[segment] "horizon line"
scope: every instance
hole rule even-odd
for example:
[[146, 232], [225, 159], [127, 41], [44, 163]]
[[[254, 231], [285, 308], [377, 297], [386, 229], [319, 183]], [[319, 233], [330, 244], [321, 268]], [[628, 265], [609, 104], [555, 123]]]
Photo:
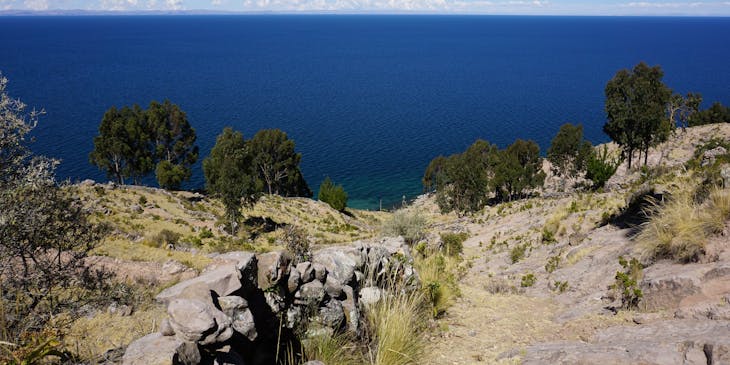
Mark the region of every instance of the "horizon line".
[[526, 13], [453, 12], [401, 11], [391, 11], [387, 12], [377, 11], [347, 11], [339, 10], [325, 11], [278, 11], [274, 10], [244, 11], [227, 11], [207, 9], [173, 10], [100, 10], [66, 9], [32, 10], [10, 9], [0, 11], [0, 16], [56, 16], [60, 17], [67, 16], [156, 16], [240, 16], [263, 15], [299, 15], [303, 16], [314, 15], [330, 15], [334, 16], [343, 15], [381, 16], [390, 15], [413, 16], [513, 16], [536, 17], [634, 17], [671, 18], [729, 18], [730, 14], [688, 14], [684, 13], [672, 14], [639, 14], [625, 13], [603, 14], [577, 13], [573, 14], [551, 13], [542, 14]]

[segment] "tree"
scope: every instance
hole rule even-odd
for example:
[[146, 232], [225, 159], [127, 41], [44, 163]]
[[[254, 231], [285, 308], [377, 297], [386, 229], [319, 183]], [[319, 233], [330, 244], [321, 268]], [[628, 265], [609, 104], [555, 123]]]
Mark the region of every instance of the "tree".
[[583, 128], [581, 124], [575, 125], [567, 123], [560, 127], [558, 132], [551, 142], [551, 145], [547, 152], [547, 159], [551, 162], [553, 173], [571, 177], [577, 177], [579, 173], [585, 171], [587, 159], [591, 152], [592, 148], [591, 143], [583, 139]]
[[497, 161], [498, 147], [483, 140], [478, 140], [464, 152], [446, 157], [440, 156], [431, 161], [425, 172], [423, 180], [424, 188], [435, 190], [437, 203], [442, 211], [446, 212], [455, 210], [461, 214], [478, 211], [486, 204], [490, 196], [490, 180], [494, 175], [494, 167]]
[[102, 227], [91, 224], [80, 201], [71, 194], [68, 189], [59, 187], [55, 180], [54, 171], [57, 161], [40, 156], [34, 156], [28, 146], [28, 133], [36, 126], [38, 115], [35, 111], [25, 112], [26, 106], [19, 100], [10, 98], [5, 91], [7, 80], [0, 72], [0, 276], [0, 319], [4, 327], [0, 334], [0, 340], [22, 343], [25, 334], [41, 330], [50, 319], [61, 310], [76, 303], [78, 290], [67, 290], [80, 284], [87, 284], [89, 271], [84, 264], [84, 258], [100, 239], [104, 231]]
[[311, 196], [312, 194], [302, 176], [299, 166], [301, 154], [294, 152], [295, 145], [293, 140], [288, 139], [286, 133], [278, 129], [266, 129], [258, 132], [246, 143], [252, 154], [255, 167], [258, 175], [265, 185], [267, 193], [288, 196]]
[[670, 125], [675, 128], [678, 123], [684, 129], [688, 126], [689, 120], [699, 109], [699, 107], [702, 101], [702, 96], [698, 93], [688, 93], [685, 98], [680, 94], [672, 94], [669, 102], [667, 105], [667, 113]]
[[541, 167], [541, 160], [539, 154], [539, 146], [533, 141], [527, 141], [519, 139], [504, 150], [500, 152], [498, 162], [495, 168], [494, 177], [492, 182], [495, 187], [496, 198], [501, 201], [522, 197], [530, 190], [542, 185], [544, 181], [545, 175]]
[[318, 200], [319, 200], [328, 204], [334, 209], [340, 211], [344, 211], [347, 205], [348, 196], [344, 189], [342, 185], [335, 185], [328, 176], [327, 176], [321, 184], [319, 188], [318, 196]]
[[227, 127], [216, 139], [216, 143], [209, 155], [203, 162], [203, 169], [206, 181], [206, 189], [211, 193], [220, 198], [224, 204], [226, 212], [226, 219], [229, 226], [229, 232], [235, 235], [240, 218], [242, 206], [252, 206], [258, 199], [262, 191], [263, 185], [256, 175], [253, 163], [253, 157], [241, 133]]
[[154, 158], [151, 147], [152, 145], [144, 113], [138, 105], [134, 105], [132, 108], [126, 107], [119, 109], [112, 107], [107, 111], [102, 119], [99, 129], [99, 134], [94, 140], [94, 149], [90, 155], [91, 163], [106, 171], [109, 176], [113, 176], [119, 184], [123, 184], [125, 178], [132, 177], [135, 183], [142, 177], [152, 171], [154, 164]]
[[673, 129], [666, 117], [666, 110], [672, 91], [662, 82], [663, 72], [659, 66], [650, 67], [641, 61], [632, 71], [626, 70], [620, 70], [607, 84], [605, 89], [607, 121], [603, 129], [606, 134], [621, 146], [628, 159], [628, 164], [630, 169], [634, 151], [644, 152], [644, 165], [647, 161], [648, 149], [666, 140]]
[[719, 123], [730, 123], [730, 107], [725, 107], [719, 102], [714, 102], [710, 108], [700, 111], [692, 115], [688, 119], [688, 126], [696, 126], [708, 124]]
[[156, 175], [158, 183], [164, 189], [179, 189], [181, 183], [191, 177], [191, 170], [190, 166], [198, 160], [198, 148], [195, 144], [196, 138], [196, 133], [189, 123], [185, 113], [176, 105], [167, 100], [161, 104], [155, 101], [151, 102], [146, 112], [147, 123], [155, 148], [155, 158], [157, 162]]

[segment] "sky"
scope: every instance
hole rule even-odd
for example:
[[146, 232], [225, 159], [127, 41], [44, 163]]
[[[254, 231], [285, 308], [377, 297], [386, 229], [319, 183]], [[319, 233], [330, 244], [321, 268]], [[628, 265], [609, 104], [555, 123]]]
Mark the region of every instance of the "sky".
[[121, 11], [125, 12], [144, 11], [170, 11], [203, 10], [218, 12], [271, 12], [294, 13], [398, 13], [473, 14], [553, 15], [598, 15], [675, 16], [730, 16], [730, 0], [685, 1], [681, 0], [648, 0], [642, 1], [620, 0], [431, 0], [0, 0], [0, 10], [35, 10], [39, 11], [60, 10]]

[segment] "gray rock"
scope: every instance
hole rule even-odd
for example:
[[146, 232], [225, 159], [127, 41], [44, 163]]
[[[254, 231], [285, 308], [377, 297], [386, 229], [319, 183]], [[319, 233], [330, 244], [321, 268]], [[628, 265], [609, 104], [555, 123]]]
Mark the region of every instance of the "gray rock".
[[327, 270], [324, 265], [323, 265], [319, 263], [313, 263], [312, 266], [315, 275], [315, 279], [321, 282], [322, 284], [326, 280], [327, 274]]
[[325, 363], [319, 360], [311, 360], [306, 362], [302, 365], [326, 365]]
[[160, 333], [153, 333], [133, 341], [127, 348], [122, 359], [122, 365], [172, 365], [179, 348], [183, 342], [175, 337], [169, 336], [164, 336]]
[[249, 308], [246, 300], [240, 297], [233, 296], [217, 298], [222, 312], [229, 317], [233, 330], [248, 338], [249, 340], [254, 341], [258, 336], [256, 329], [253, 315]]
[[302, 283], [307, 283], [315, 279], [315, 272], [313, 267], [310, 262], [303, 262], [296, 265], [296, 269], [300, 275], [300, 279]]
[[344, 324], [345, 320], [345, 316], [342, 304], [340, 301], [332, 299], [327, 302], [327, 304], [319, 309], [319, 318], [321, 323], [326, 326], [331, 328], [338, 329]]
[[375, 304], [381, 300], [382, 294], [382, 290], [377, 287], [365, 287], [360, 290], [359, 295], [359, 303], [365, 307]]
[[719, 146], [713, 149], [705, 151], [702, 157], [701, 166], [711, 165], [715, 163], [717, 157], [723, 155], [727, 154], [727, 150], [721, 146]]
[[303, 318], [302, 309], [300, 306], [292, 306], [287, 310], [286, 315], [286, 327], [290, 329], [296, 328], [302, 321]]
[[232, 336], [233, 332], [229, 318], [223, 313], [208, 303], [193, 299], [175, 299], [168, 305], [167, 310], [169, 316], [170, 324], [176, 335], [180, 340], [192, 342], [198, 342], [202, 345], [207, 345], [228, 340]]
[[144, 210], [141, 206], [137, 204], [134, 204], [130, 206], [130, 208], [131, 212], [135, 213], [140, 214], [144, 212]]
[[289, 259], [286, 255], [281, 252], [270, 252], [257, 255], [258, 263], [258, 273], [257, 277], [258, 281], [258, 288], [265, 291], [276, 285], [282, 280], [283, 280], [288, 271]]
[[337, 280], [333, 276], [328, 276], [325, 281], [324, 288], [326, 293], [330, 298], [337, 299], [341, 299], [343, 292], [343, 285]]
[[160, 324], [160, 333], [165, 336], [173, 336], [175, 333], [170, 323], [169, 318], [164, 318]]
[[298, 288], [300, 284], [300, 275], [299, 271], [295, 269], [296, 270], [291, 270], [289, 276], [287, 280], [287, 288], [289, 293], [295, 293]]
[[209, 300], [211, 290], [221, 296], [229, 296], [242, 288], [241, 279], [242, 276], [240, 270], [233, 264], [225, 264], [220, 266], [214, 267], [209, 270], [205, 271], [197, 277], [180, 283], [164, 290], [156, 296], [157, 301], [164, 303], [169, 303], [175, 299], [187, 299]]
[[186, 365], [197, 365], [201, 363], [201, 353], [196, 343], [190, 342], [184, 342], [177, 348], [177, 353], [176, 360], [180, 363]]
[[306, 284], [302, 285], [299, 289], [295, 294], [295, 304], [306, 306], [317, 306], [324, 298], [325, 293], [323, 284], [318, 281], [313, 281]]
[[358, 335], [359, 333], [360, 314], [357, 302], [357, 298], [352, 287], [348, 286], [343, 286], [342, 290], [344, 295], [342, 302], [343, 309], [347, 323], [348, 329], [352, 334]]

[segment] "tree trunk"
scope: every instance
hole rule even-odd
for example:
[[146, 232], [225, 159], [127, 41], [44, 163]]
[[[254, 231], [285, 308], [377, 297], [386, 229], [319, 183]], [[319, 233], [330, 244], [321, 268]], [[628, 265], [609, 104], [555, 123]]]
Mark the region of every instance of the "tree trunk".
[[627, 170], [629, 170], [631, 169], [633, 153], [633, 150], [629, 150], [628, 153], [628, 166]]

